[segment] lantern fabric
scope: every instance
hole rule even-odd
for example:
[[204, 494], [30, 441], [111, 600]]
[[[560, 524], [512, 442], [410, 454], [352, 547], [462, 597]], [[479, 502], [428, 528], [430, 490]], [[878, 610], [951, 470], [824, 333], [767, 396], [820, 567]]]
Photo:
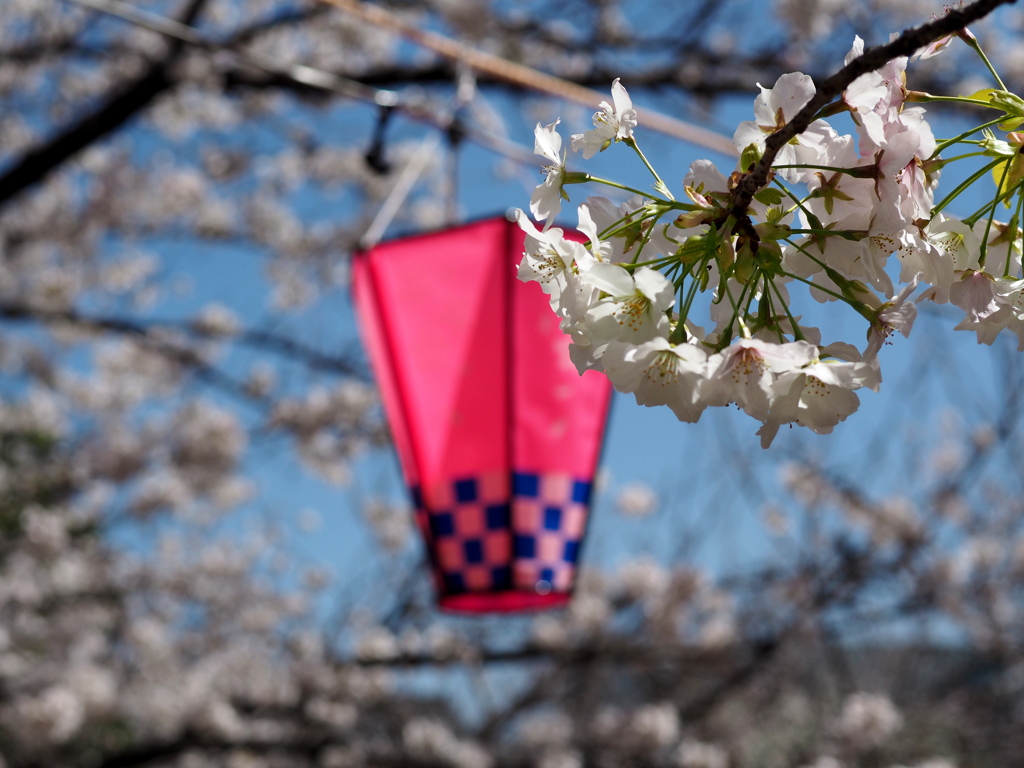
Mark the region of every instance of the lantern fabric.
[[355, 257], [353, 269], [354, 304], [402, 468], [412, 496], [417, 524], [426, 543], [441, 608], [465, 612], [512, 611], [565, 605], [573, 586], [611, 394], [607, 378], [591, 371], [580, 377], [567, 354], [568, 341], [539, 286], [518, 282], [515, 268], [523, 253], [524, 233], [505, 218], [494, 218], [434, 233], [387, 242]]

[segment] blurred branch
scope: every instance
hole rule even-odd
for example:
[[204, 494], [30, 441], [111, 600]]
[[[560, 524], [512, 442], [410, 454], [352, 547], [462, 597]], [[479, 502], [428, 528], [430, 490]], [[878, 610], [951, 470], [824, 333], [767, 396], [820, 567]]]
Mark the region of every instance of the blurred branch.
[[[26, 189], [42, 181], [54, 170], [83, 149], [115, 131], [144, 109], [160, 94], [173, 84], [169, 69], [182, 53], [183, 43], [173, 41], [161, 60], [151, 65], [146, 73], [71, 126], [67, 127], [45, 143], [30, 150], [11, 168], [0, 177], [0, 207]], [[182, 24], [191, 24], [197, 19], [208, 0], [189, 0], [180, 18]]]
[[456, 651], [448, 655], [425, 654], [408, 654], [394, 657], [348, 660], [343, 663], [366, 667], [414, 668], [414, 667], [513, 663], [541, 661], [548, 661], [571, 667], [610, 661], [634, 667], [647, 667], [671, 663], [705, 670], [714, 665], [727, 665], [733, 653], [733, 649], [710, 649], [696, 645], [690, 646], [676, 642], [635, 641], [628, 638], [603, 638], [596, 642], [561, 648], [533, 643], [529, 643], [519, 648], [500, 650], [475, 647], [470, 653], [461, 654]]
[[357, 363], [355, 354], [342, 356], [326, 354], [289, 337], [262, 330], [243, 330], [231, 335], [220, 335], [205, 331], [191, 321], [146, 321], [114, 316], [84, 315], [74, 310], [52, 310], [20, 304], [8, 304], [0, 302], [0, 318], [16, 321], [51, 323], [65, 323], [93, 330], [137, 337], [171, 355], [180, 361], [193, 365], [202, 363], [197, 356], [192, 357], [186, 349], [170, 345], [165, 341], [153, 337], [153, 333], [162, 330], [178, 330], [200, 338], [221, 341], [231, 341], [271, 351], [304, 364], [311, 369], [338, 374], [364, 381], [370, 381], [370, 376], [364, 365]]
[[1021, 410], [1022, 380], [1018, 352], [1010, 350], [1003, 353], [1005, 369], [1000, 395], [997, 399], [1001, 406], [994, 419], [995, 430], [992, 441], [972, 440], [970, 452], [957, 471], [947, 476], [931, 496], [938, 504], [961, 493], [965, 485], [980, 474], [981, 465], [993, 454], [995, 448], [1007, 445], [1019, 426]]
[[42, 310], [23, 307], [0, 305], [0, 317], [11, 320], [50, 322], [64, 322], [92, 330], [112, 332], [133, 337], [150, 348], [192, 372], [196, 377], [221, 389], [246, 402], [264, 404], [267, 398], [256, 395], [242, 382], [204, 360], [199, 351], [174, 343], [170, 340], [157, 338], [153, 333], [158, 326], [150, 326], [121, 318], [91, 318], [80, 315], [72, 310]]

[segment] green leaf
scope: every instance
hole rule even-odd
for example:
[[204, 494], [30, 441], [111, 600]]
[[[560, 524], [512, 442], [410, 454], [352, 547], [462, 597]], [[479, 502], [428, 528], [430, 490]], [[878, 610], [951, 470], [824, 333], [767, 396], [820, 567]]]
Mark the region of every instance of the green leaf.
[[769, 207], [781, 204], [783, 200], [783, 195], [781, 191], [773, 188], [766, 188], [755, 194], [754, 197], [757, 201]]
[[994, 90], [988, 100], [996, 107], [1002, 109], [1009, 115], [1013, 115], [1019, 117], [1024, 117], [1024, 100], [1014, 94], [1008, 92], [991, 89], [988, 90]]
[[762, 151], [756, 143], [751, 143], [745, 147], [741, 154], [740, 163], [740, 168], [745, 171], [749, 171], [761, 159]]
[[742, 283], [747, 283], [752, 276], [755, 268], [755, 261], [753, 251], [748, 240], [741, 247], [736, 255], [735, 271], [734, 275], [737, 280]]
[[[992, 97], [997, 93], [1002, 93], [998, 88], [987, 88], [986, 89], [982, 89], [966, 97], [967, 98], [984, 102], [992, 103]], [[993, 108], [996, 108], [993, 103]]]

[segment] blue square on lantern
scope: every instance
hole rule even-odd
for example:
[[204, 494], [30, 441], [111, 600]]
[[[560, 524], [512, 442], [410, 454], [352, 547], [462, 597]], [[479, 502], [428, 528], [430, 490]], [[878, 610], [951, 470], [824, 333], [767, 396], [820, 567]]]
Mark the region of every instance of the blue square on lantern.
[[543, 525], [545, 529], [555, 531], [560, 530], [562, 514], [562, 509], [557, 506], [550, 506], [545, 508], [544, 513]]
[[501, 567], [493, 568], [491, 572], [493, 585], [495, 588], [502, 589], [510, 587], [512, 582], [511, 569], [509, 566], [503, 566]]
[[454, 487], [456, 498], [459, 503], [469, 503], [477, 500], [477, 484], [475, 478], [466, 479], [455, 481]]
[[446, 591], [450, 593], [466, 592], [465, 584], [462, 575], [457, 573], [446, 573], [443, 577]]
[[567, 541], [565, 547], [563, 557], [564, 560], [569, 563], [575, 563], [578, 557], [579, 549], [579, 541]]
[[442, 537], [454, 535], [455, 531], [454, 519], [451, 513], [445, 512], [446, 513], [435, 514], [430, 516], [430, 529], [434, 536]]
[[513, 492], [515, 496], [526, 497], [537, 497], [539, 494], [539, 475], [528, 473], [513, 473]]
[[514, 541], [514, 556], [521, 557], [531, 558], [535, 557], [536, 547], [536, 542], [533, 536], [525, 535], [516, 535]]
[[488, 530], [499, 530], [507, 528], [510, 522], [509, 504], [496, 504], [487, 506], [485, 510], [486, 524]]
[[576, 480], [574, 483], [572, 495], [572, 501], [582, 504], [587, 504], [590, 496], [591, 484], [588, 482]]
[[482, 542], [477, 539], [471, 539], [464, 542], [463, 546], [465, 558], [467, 563], [478, 563], [483, 561], [483, 557]]

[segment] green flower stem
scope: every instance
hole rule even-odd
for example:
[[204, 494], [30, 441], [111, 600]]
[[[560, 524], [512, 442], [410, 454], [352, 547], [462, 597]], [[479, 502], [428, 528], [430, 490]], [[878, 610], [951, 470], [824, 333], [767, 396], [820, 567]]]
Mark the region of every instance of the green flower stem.
[[[686, 342], [686, 336], [685, 315], [680, 314], [678, 321], [669, 336], [669, 343], [675, 345]], [[687, 291], [687, 298], [684, 298], [685, 275], [681, 278], [677, 288], [680, 300], [680, 306], [688, 305], [689, 296], [693, 291], [695, 285], [699, 282], [694, 278]]]
[[[648, 199], [668, 204], [670, 201], [659, 198], [649, 192], [642, 191], [619, 183], [597, 177], [592, 176], [588, 174], [588, 181], [600, 184], [632, 193]], [[671, 199], [674, 203], [674, 198]]]
[[989, 213], [990, 209], [994, 210], [997, 205], [1010, 197], [1022, 186], [1018, 184], [1014, 186], [991, 201], [987, 202], [980, 208], [973, 212], [970, 216], [962, 218], [962, 221], [969, 226], [973, 226], [981, 217]]
[[[775, 313], [772, 305], [771, 292], [769, 284], [770, 280], [767, 274], [762, 271], [760, 277], [764, 285], [761, 301], [758, 310], [758, 322], [760, 326], [766, 327], [766, 320], [773, 325], [777, 333], [781, 345], [786, 341], [781, 327], [773, 322]], [[764, 311], [762, 314], [762, 304]]]
[[[816, 284], [806, 279], [791, 273], [780, 271], [781, 274], [813, 287], [847, 304], [864, 317], [870, 322], [875, 322], [875, 312], [863, 302], [853, 299], [848, 296]], [[786, 240], [788, 244], [792, 245], [802, 253], [823, 268], [829, 278], [838, 285], [850, 282], [799, 244], [792, 241]]]
[[1011, 159], [1007, 159], [1004, 164], [1004, 169], [998, 186], [996, 199], [991, 203], [991, 211], [988, 218], [983, 239], [980, 245], [979, 260], [979, 267], [984, 267], [987, 254], [987, 248], [991, 229], [998, 203], [1005, 193], [1000, 193], [1006, 180], [1011, 164]]
[[940, 96], [929, 94], [922, 92], [916, 91], [908, 95], [907, 101], [921, 103], [941, 102], [950, 103], [961, 103], [986, 108], [991, 108], [1000, 109], [989, 102], [962, 96]]
[[845, 239], [856, 239], [859, 235], [862, 240], [864, 231], [839, 230], [819, 229], [790, 229], [791, 234], [804, 234], [830, 236], [841, 236]]
[[[625, 236], [625, 232], [631, 227], [641, 225], [650, 218], [662, 215], [649, 212], [642, 208], [637, 211], [624, 216], [599, 233], [599, 237], [603, 239], [607, 239], [618, 236]], [[641, 211], [644, 211], [637, 220], [630, 218]]]
[[[679, 325], [683, 327], [688, 317], [688, 313], [691, 307], [700, 284], [699, 271], [695, 277], [694, 277], [689, 289], [683, 305], [680, 310], [679, 319]], [[699, 270], [705, 270], [710, 257], [705, 257], [700, 264]]]
[[809, 169], [834, 172], [850, 175], [856, 178], [871, 178], [865, 175], [865, 169], [872, 166], [859, 166], [852, 168], [806, 164], [789, 164], [785, 165], [773, 165], [771, 169]]
[[627, 221], [632, 214], [630, 214], [620, 218], [603, 230], [599, 231], [598, 236], [603, 239], [607, 239], [616, 235], [621, 234], [623, 227], [633, 223], [632, 221]]
[[861, 302], [853, 302], [847, 297], [823, 287], [797, 275], [782, 271], [782, 275], [798, 281], [815, 288], [847, 304], [870, 322], [874, 322], [875, 318], [869, 307]]
[[[1010, 278], [1010, 269], [1013, 251], [1013, 245], [1016, 240], [1015, 236], [1008, 247], [1003, 277]], [[1024, 191], [1020, 191], [1018, 195], [1018, 202], [1016, 216], [1017, 226], [1021, 222], [1024, 215]]]
[[[718, 351], [725, 348], [731, 342], [733, 335], [733, 326], [738, 322], [740, 326], [741, 333], [745, 339], [750, 337], [750, 332], [745, 322], [741, 319], [738, 305], [731, 293], [727, 279], [724, 279], [722, 283], [725, 289], [725, 293], [728, 298], [733, 309], [733, 314], [728, 327], [726, 335], [719, 340]], [[742, 302], [747, 286], [745, 285], [740, 297], [740, 301]], [[723, 346], [722, 342], [726, 342]]]
[[997, 72], [977, 41], [978, 40], [972, 37], [960, 36], [980, 57], [1002, 91], [1009, 91]]
[[775, 290], [778, 299], [784, 310], [786, 315], [790, 322], [795, 340], [806, 340], [801, 328], [792, 314], [788, 305], [785, 301], [778, 286], [765, 275], [766, 289], [769, 286]]
[[931, 217], [933, 217], [943, 209], [958, 196], [995, 167], [999, 163], [1004, 161], [1001, 159], [996, 159], [986, 165], [966, 180], [959, 185], [931, 210]]
[[677, 260], [672, 257], [662, 257], [643, 262], [620, 262], [619, 265], [625, 269], [632, 270], [642, 267], [650, 267], [656, 269], [667, 268], [674, 264], [680, 264]]
[[979, 143], [977, 140], [968, 142], [965, 138], [981, 130], [997, 125], [1005, 120], [1005, 117], [999, 117], [969, 130], [961, 134], [950, 139], [944, 140], [938, 143], [936, 149], [930, 159], [936, 158], [939, 154], [947, 148], [957, 143]]
[[[756, 286], [758, 277], [757, 275], [753, 275], [747, 283], [751, 287], [749, 291], [745, 290], [747, 286], [744, 286], [744, 292], [741, 296], [741, 300], [746, 295], [746, 302], [744, 306], [744, 315], [748, 317], [751, 315], [751, 307], [755, 298], [756, 291], [754, 290], [754, 286]], [[762, 318], [759, 317], [759, 323]]]
[[822, 268], [827, 270], [830, 269], [823, 261], [816, 257], [801, 245], [790, 240], [786, 240], [787, 244], [793, 245], [796, 248], [802, 253]]
[[[639, 246], [636, 250], [630, 263], [636, 264], [644, 248], [650, 241], [654, 228], [663, 214], [659, 213], [653, 216], [653, 221], [644, 234]], [[647, 219], [646, 218], [641, 220], [643, 221]]]
[[942, 167], [950, 163], [969, 158], [984, 155], [985, 151], [978, 151], [964, 154], [948, 158], [941, 158], [939, 161]]
[[793, 192], [776, 178], [772, 181], [795, 203], [794, 207], [788, 210], [787, 214], [792, 213], [797, 207], [806, 214], [810, 214], [804, 205], [806, 199], [802, 200], [796, 196]]
[[672, 195], [668, 187], [664, 182], [640, 149], [634, 138], [631, 137], [621, 140], [634, 150], [655, 179], [656, 183], [655, 188], [663, 193], [671, 200], [676, 199]]

